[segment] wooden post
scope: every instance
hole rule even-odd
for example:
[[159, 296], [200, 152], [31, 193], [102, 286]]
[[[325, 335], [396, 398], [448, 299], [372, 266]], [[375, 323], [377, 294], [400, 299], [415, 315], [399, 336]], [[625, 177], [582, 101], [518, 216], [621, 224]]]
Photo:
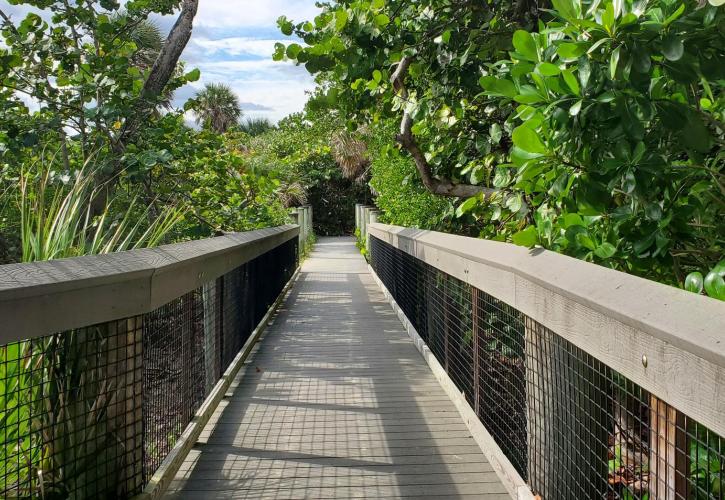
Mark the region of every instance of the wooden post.
[[481, 333], [479, 310], [479, 297], [480, 293], [477, 288], [472, 287], [472, 332], [473, 382], [474, 404], [474, 410], [477, 416], [480, 416], [480, 403], [479, 396], [480, 392], [481, 370], [481, 361], [480, 357], [481, 345]]
[[[143, 485], [143, 375], [142, 342], [143, 316], [137, 316], [123, 320], [109, 322], [107, 332], [108, 346], [108, 378], [115, 389], [108, 405], [107, 424], [107, 431], [114, 434], [114, 442], [120, 447], [122, 460], [117, 465], [116, 493], [123, 498]], [[101, 454], [106, 450], [96, 450]]]
[[314, 234], [313, 215], [313, 209], [311, 205], [306, 206], [308, 207], [309, 231], [310, 234]]
[[[377, 222], [379, 213], [377, 210], [373, 209], [366, 213], [368, 213], [368, 223], [373, 223]], [[370, 251], [370, 235], [369, 231], [366, 231], [366, 247], [368, 251], [369, 253]]]
[[361, 208], [361, 223], [360, 234], [361, 242], [366, 242], [367, 234], [367, 219], [369, 207], [365, 206]]
[[685, 416], [674, 408], [654, 395], [650, 395], [650, 427], [649, 486], [652, 500], [674, 500], [682, 498], [689, 498], [687, 490], [688, 464], [688, 447]]
[[443, 324], [444, 350], [444, 367], [446, 372], [450, 375], [449, 366], [449, 338], [450, 334], [449, 329], [450, 316], [449, 297], [449, 285], [448, 287], [449, 277], [444, 277], [443, 294], [444, 319]]
[[214, 292], [216, 284], [213, 281], [205, 283], [202, 287], [203, 320], [204, 336], [204, 361], [205, 379], [204, 390], [205, 396], [209, 394], [218, 379], [217, 373], [216, 340], [215, 329]]
[[525, 316], [526, 358], [526, 381], [529, 482], [534, 492], [545, 499], [565, 499], [596, 498], [607, 489], [608, 423], [611, 418], [611, 404], [608, 396], [608, 375], [590, 364], [587, 356], [531, 319]]
[[357, 203], [355, 205], [355, 229], [359, 231], [360, 229], [360, 210], [363, 204]]
[[143, 316], [128, 318], [126, 340], [127, 361], [126, 372], [127, 382], [126, 415], [131, 417], [126, 423], [124, 436], [126, 452], [126, 457], [131, 459], [127, 465], [128, 491], [132, 491], [142, 485], [143, 479], [143, 383]]
[[298, 214], [298, 218], [300, 229], [300, 250], [302, 253], [304, 252], [307, 239], [307, 231], [305, 211], [304, 207], [298, 207], [297, 210]]

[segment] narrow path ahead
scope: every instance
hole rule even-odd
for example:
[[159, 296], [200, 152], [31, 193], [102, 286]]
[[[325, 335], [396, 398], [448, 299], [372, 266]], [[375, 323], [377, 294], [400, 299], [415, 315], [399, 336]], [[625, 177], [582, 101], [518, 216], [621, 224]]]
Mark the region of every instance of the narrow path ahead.
[[169, 493], [178, 498], [320, 499], [325, 498], [477, 498], [489, 500], [510, 498], [470, 434], [456, 409], [438, 384], [373, 279], [351, 238], [322, 238], [304, 264], [300, 276], [246, 368], [242, 370], [172, 484]]

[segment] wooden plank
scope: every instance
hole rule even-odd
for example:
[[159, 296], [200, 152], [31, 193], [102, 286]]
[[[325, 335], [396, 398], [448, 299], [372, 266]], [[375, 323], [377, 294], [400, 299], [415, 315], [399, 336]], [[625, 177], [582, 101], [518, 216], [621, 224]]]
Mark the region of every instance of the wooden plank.
[[[300, 278], [269, 328], [243, 377], [235, 379], [178, 473], [171, 494], [179, 498], [213, 497], [264, 498], [447, 497], [508, 498], [508, 494], [473, 438], [451, 400], [430, 371], [372, 279], [352, 240], [323, 240], [303, 266]], [[335, 262], [335, 273], [318, 273], [331, 257]]]

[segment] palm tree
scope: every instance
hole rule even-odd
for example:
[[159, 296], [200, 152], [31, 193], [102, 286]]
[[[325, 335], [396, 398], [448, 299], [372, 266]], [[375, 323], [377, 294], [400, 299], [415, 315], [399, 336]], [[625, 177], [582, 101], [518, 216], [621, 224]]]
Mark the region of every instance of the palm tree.
[[194, 98], [194, 110], [196, 117], [196, 123], [206, 128], [209, 128], [218, 133], [225, 133], [229, 127], [238, 123], [243, 114], [238, 97], [228, 85], [224, 84], [211, 83], [205, 85], [204, 89], [198, 92]]
[[265, 133], [271, 130], [275, 129], [275, 127], [269, 119], [265, 118], [247, 118], [244, 122], [240, 123], [240, 129], [244, 132], [251, 136], [257, 136]]

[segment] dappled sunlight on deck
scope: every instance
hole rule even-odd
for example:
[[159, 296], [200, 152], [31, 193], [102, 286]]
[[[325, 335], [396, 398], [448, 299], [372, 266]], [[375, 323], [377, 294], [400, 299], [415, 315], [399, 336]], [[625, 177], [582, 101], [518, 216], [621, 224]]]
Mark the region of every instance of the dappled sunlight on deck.
[[242, 370], [181, 467], [167, 494], [180, 498], [383, 498], [387, 497], [508, 498], [506, 491], [470, 434], [461, 417], [410, 340], [396, 316], [369, 273], [351, 238], [321, 239], [255, 352]]

